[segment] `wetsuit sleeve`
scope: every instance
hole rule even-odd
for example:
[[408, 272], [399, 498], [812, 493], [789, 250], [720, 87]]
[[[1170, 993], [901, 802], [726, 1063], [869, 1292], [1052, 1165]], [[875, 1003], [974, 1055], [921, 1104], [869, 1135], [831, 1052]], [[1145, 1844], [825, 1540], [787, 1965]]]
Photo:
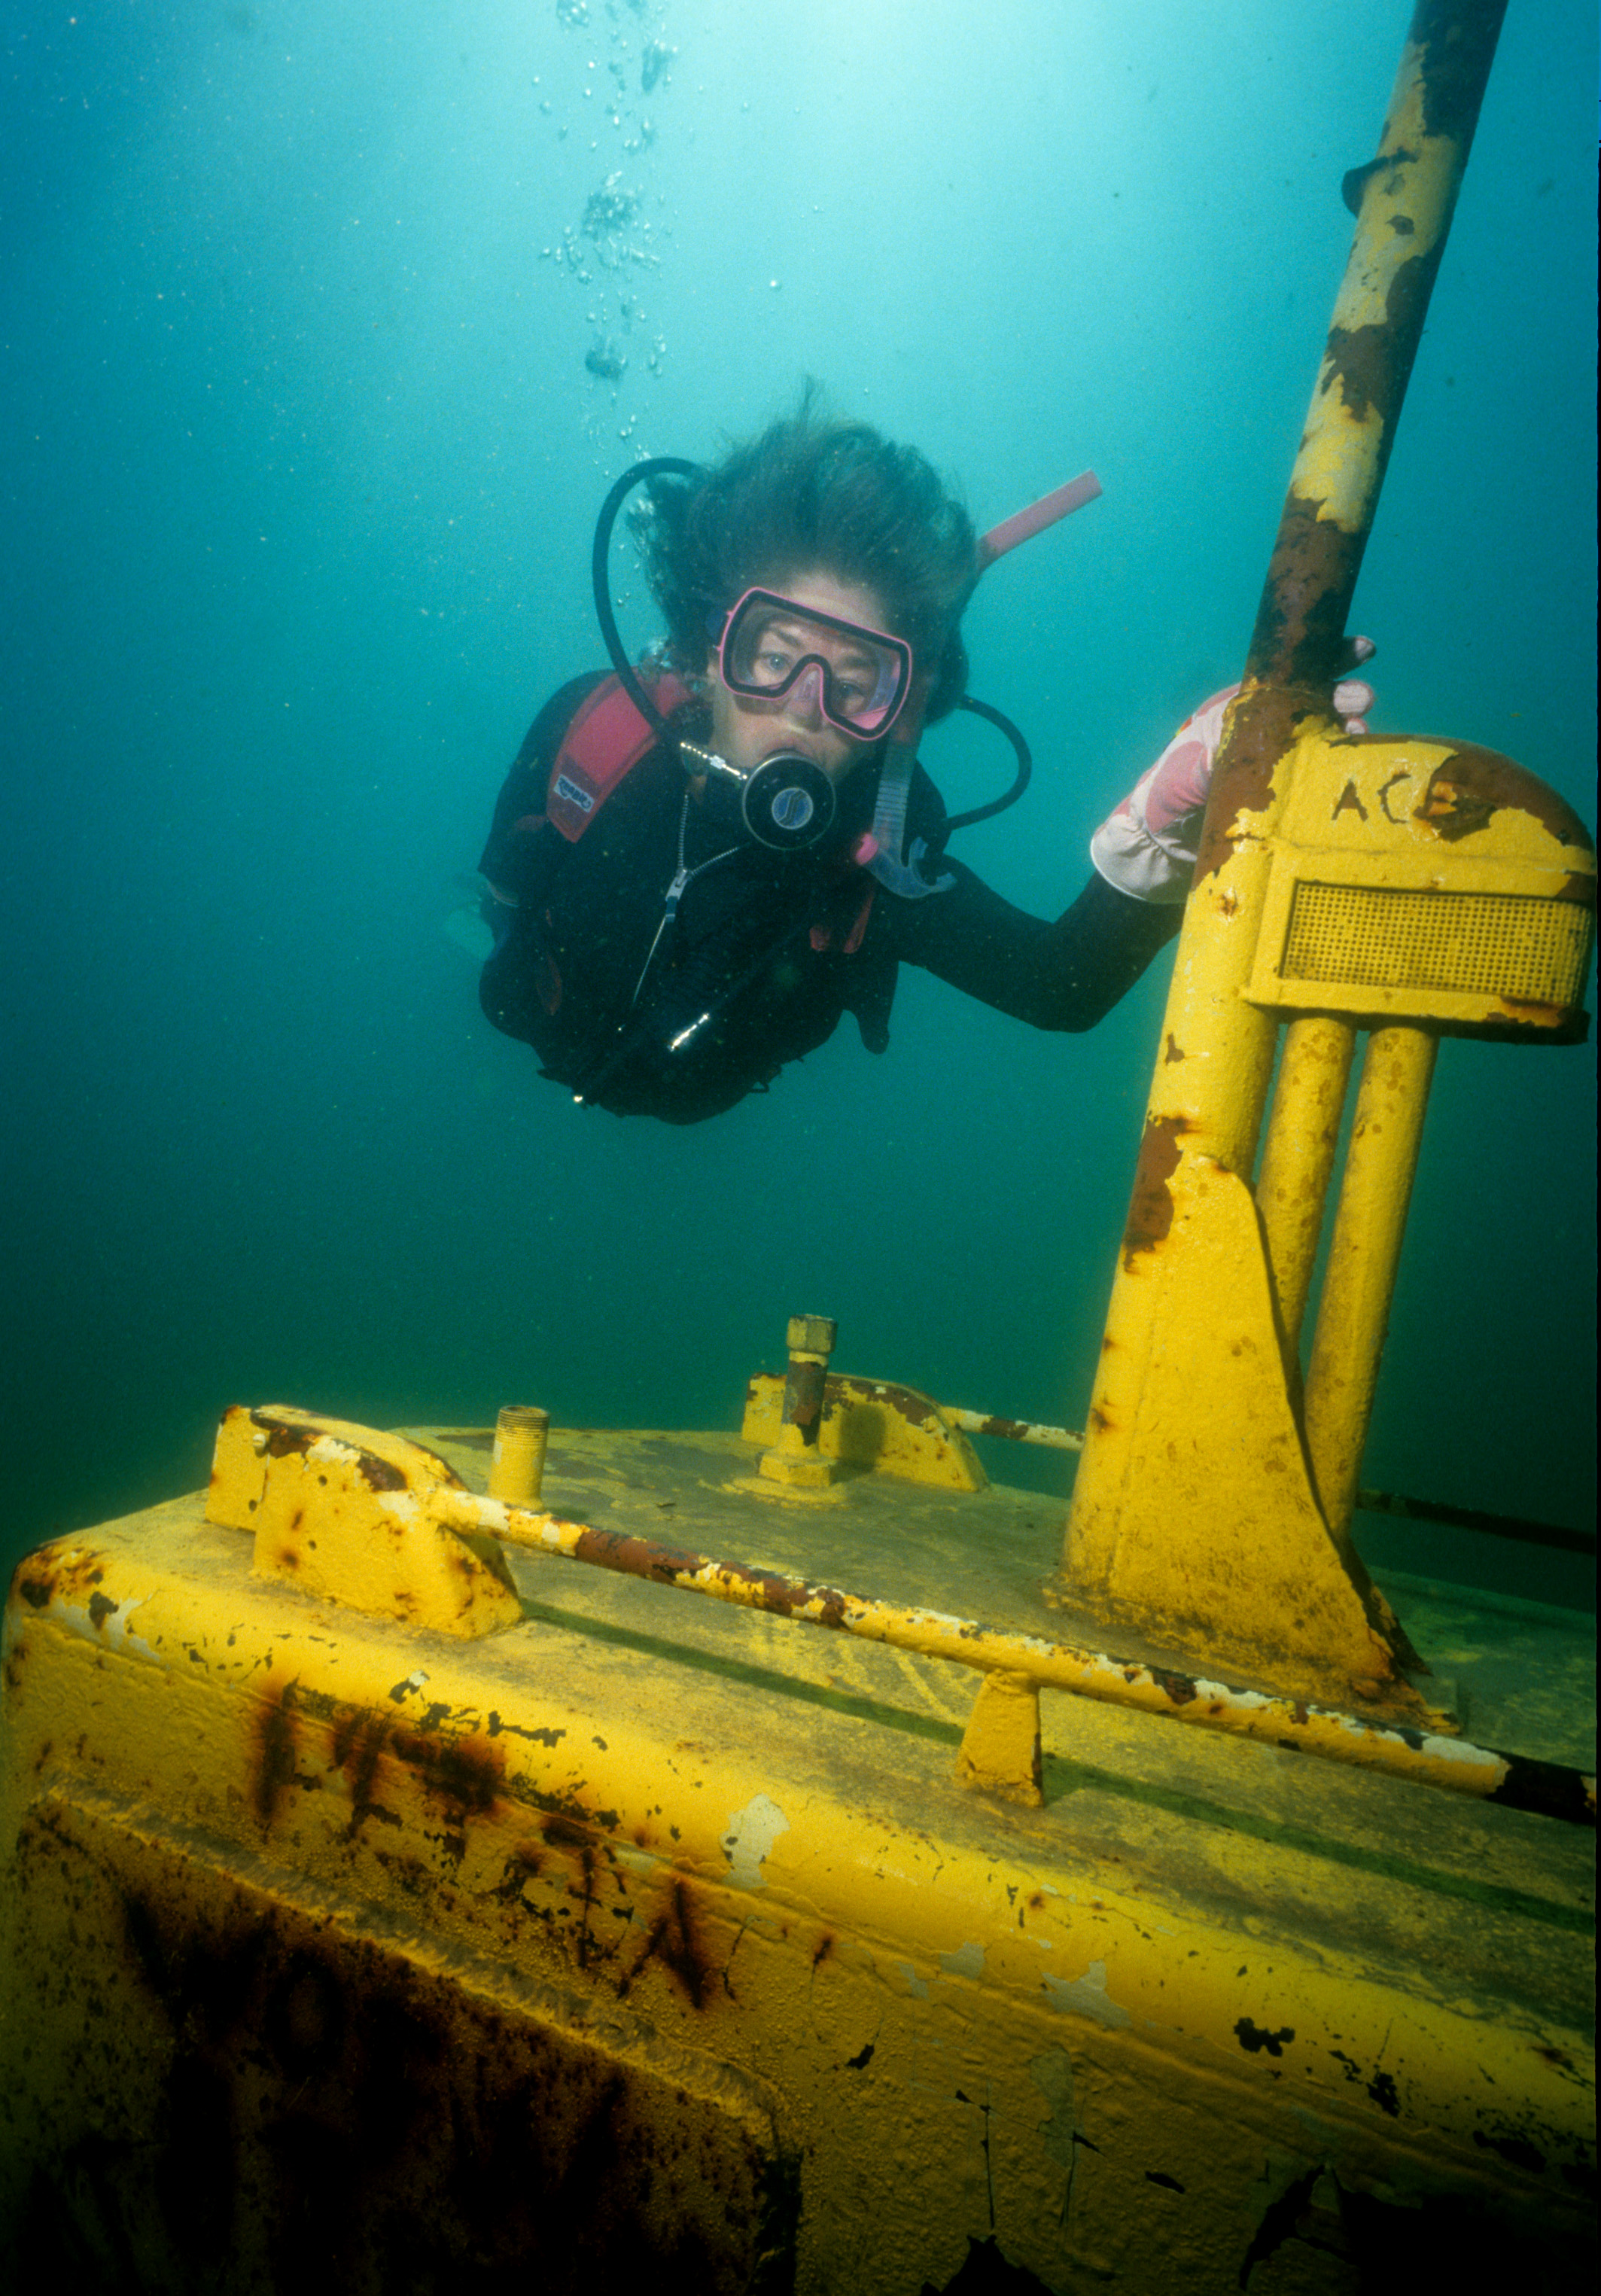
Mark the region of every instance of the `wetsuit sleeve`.
[[1039, 1029], [1080, 1032], [1095, 1026], [1129, 990], [1182, 923], [1182, 908], [1134, 900], [1093, 873], [1078, 898], [1054, 924], [1014, 907], [959, 862], [945, 857], [940, 865], [957, 880], [947, 891], [915, 901], [881, 897], [887, 938], [896, 958], [921, 966], [978, 999]]

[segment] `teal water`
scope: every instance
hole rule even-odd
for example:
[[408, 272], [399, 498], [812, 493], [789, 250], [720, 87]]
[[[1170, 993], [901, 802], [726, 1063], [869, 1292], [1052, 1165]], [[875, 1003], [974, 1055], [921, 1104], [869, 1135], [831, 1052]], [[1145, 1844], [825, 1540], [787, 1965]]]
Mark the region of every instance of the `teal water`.
[[[965, 837], [964, 857], [1016, 902], [1055, 915], [1083, 882], [1087, 834], [1198, 699], [1237, 672], [1351, 229], [1339, 180], [1372, 154], [1409, 12], [1405, 4], [1008, 0], [983, 9], [819, 0], [784, 15], [722, 0], [258, 0], [12, 1], [4, 13], [4, 627], [7, 632], [4, 1554], [201, 1480], [218, 1412], [232, 1400], [290, 1400], [378, 1423], [483, 1422], [503, 1400], [543, 1401], [561, 1422], [732, 1425], [747, 1374], [778, 1365], [788, 1312], [836, 1316], [842, 1363], [984, 1410], [1082, 1423], [1165, 988], [1167, 960], [1091, 1037], [1043, 1037], [908, 972], [881, 1062], [846, 1029], [768, 1095], [687, 1134], [575, 1109], [479, 1016], [472, 963], [450, 931], [502, 773], [545, 694], [600, 658], [587, 594], [590, 523], [608, 480], [643, 452], [702, 455], [789, 406], [806, 374], [955, 475], [982, 526], [1091, 463], [1106, 497], [994, 570], [968, 618], [974, 689], [1019, 718], [1039, 759], [1027, 804]], [[1379, 639], [1377, 728], [1466, 735], [1520, 758], [1593, 818], [1594, 21], [1580, 0], [1514, 0], [1359, 591], [1357, 625]], [[1448, 1044], [1442, 1054], [1365, 1479], [1434, 1498], [1588, 1524], [1593, 1518], [1591, 1054]], [[1582, 1601], [1579, 1564], [1466, 1537], [1366, 1526], [1369, 1551], [1408, 1570]], [[954, 805], [987, 796], [1007, 767], [978, 731], [938, 731], [924, 755]]]

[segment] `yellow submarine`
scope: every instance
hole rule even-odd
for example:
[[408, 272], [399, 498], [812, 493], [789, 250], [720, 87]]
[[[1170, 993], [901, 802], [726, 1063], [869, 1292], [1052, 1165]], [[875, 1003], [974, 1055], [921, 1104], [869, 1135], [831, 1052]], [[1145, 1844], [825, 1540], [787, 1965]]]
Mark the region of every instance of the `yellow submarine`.
[[[1508, 759], [1463, 742], [1346, 736], [1327, 713], [1328, 682], [1493, 49], [1500, 7], [1422, 5], [1359, 217], [1223, 757], [1178, 959], [1084, 1434], [981, 1420], [887, 1381], [836, 1374], [827, 1317], [791, 1318], [787, 1376], [751, 1382], [741, 1434], [554, 1430], [530, 1406], [482, 1429], [368, 1430], [282, 1406], [227, 1412], [209, 1488], [37, 1549], [17, 1569], [5, 1616], [0, 1784], [0, 2246], [21, 2289], [497, 2296], [513, 2291], [909, 2296], [1127, 2288], [1148, 2296], [1334, 2296], [1426, 2284], [1569, 2290], [1593, 2281], [1593, 1652], [1573, 1615], [1417, 1580], [1395, 1583], [1405, 1627], [1351, 1544], [1362, 1450], [1433, 1064], [1442, 1037], [1577, 1042], [1594, 928], [1594, 845], [1564, 802]], [[1050, 1500], [986, 1481], [970, 1431], [1082, 1447], [1065, 1538]], [[1332, 1234], [1303, 1374], [1301, 1332], [1333, 1190]], [[1367, 1038], [1342, 1169], [1334, 1173], [1357, 1036]]]

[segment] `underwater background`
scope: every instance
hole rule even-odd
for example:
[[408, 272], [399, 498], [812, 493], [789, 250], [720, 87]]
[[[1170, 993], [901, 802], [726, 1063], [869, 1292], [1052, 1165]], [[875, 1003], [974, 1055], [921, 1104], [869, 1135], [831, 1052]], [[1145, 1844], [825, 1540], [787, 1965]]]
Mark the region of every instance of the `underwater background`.
[[[1407, 0], [990, 0], [982, 7], [815, 0], [782, 11], [720, 0], [20, 0], [1, 11], [5, 679], [4, 1565], [41, 1538], [201, 1483], [226, 1405], [283, 1400], [379, 1424], [488, 1422], [503, 1401], [542, 1402], [560, 1423], [736, 1426], [747, 1375], [780, 1366], [789, 1313], [838, 1318], [837, 1364], [983, 1411], [1083, 1423], [1171, 957], [1089, 1037], [1040, 1036], [904, 970], [886, 1057], [866, 1056], [852, 1028], [728, 1116], [686, 1132], [577, 1108], [478, 1013], [472, 878], [503, 772], [548, 692], [603, 659], [587, 592], [591, 524], [608, 482], [645, 452], [705, 455], [792, 406], [807, 375], [956, 479], [981, 528], [1092, 464], [1105, 496], [993, 570], [967, 617], [973, 690], [1020, 720], [1038, 760], [1025, 803], [961, 838], [962, 857], [1015, 903], [1055, 916], [1085, 880], [1087, 835], [1202, 697], [1238, 673], [1351, 228], [1340, 179], [1373, 154], [1410, 12]], [[1355, 625], [1378, 639], [1376, 730], [1451, 733], [1511, 752], [1593, 818], [1595, 21], [1582, 0], [1513, 0], [1360, 586]], [[1447, 1042], [1441, 1054], [1363, 1480], [1432, 1498], [1588, 1526], [1593, 1520], [1593, 1055]], [[1359, 1517], [1369, 1559], [1555, 1601], [1592, 1600], [1579, 1559]], [[981, 801], [1010, 777], [1006, 749], [971, 721], [934, 731], [922, 754], [954, 808]], [[1065, 1488], [1063, 1463], [988, 1447], [992, 1474]], [[615, 563], [631, 643], [653, 631], [623, 548]]]

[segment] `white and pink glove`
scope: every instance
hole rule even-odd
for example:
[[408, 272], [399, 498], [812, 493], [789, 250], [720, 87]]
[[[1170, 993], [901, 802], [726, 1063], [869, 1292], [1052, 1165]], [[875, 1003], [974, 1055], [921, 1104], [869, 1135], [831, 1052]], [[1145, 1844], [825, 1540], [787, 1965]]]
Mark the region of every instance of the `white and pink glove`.
[[[1135, 898], [1157, 904], [1175, 904], [1187, 898], [1213, 766], [1220, 742], [1225, 709], [1241, 689], [1235, 684], [1212, 695], [1186, 720], [1159, 758], [1092, 836], [1089, 853], [1097, 873], [1117, 890]], [[1348, 734], [1367, 733], [1366, 714], [1374, 707], [1374, 691], [1363, 681], [1347, 678], [1335, 686], [1332, 701]], [[1371, 641], [1361, 636], [1351, 641], [1354, 662], [1365, 662], [1375, 651]]]

